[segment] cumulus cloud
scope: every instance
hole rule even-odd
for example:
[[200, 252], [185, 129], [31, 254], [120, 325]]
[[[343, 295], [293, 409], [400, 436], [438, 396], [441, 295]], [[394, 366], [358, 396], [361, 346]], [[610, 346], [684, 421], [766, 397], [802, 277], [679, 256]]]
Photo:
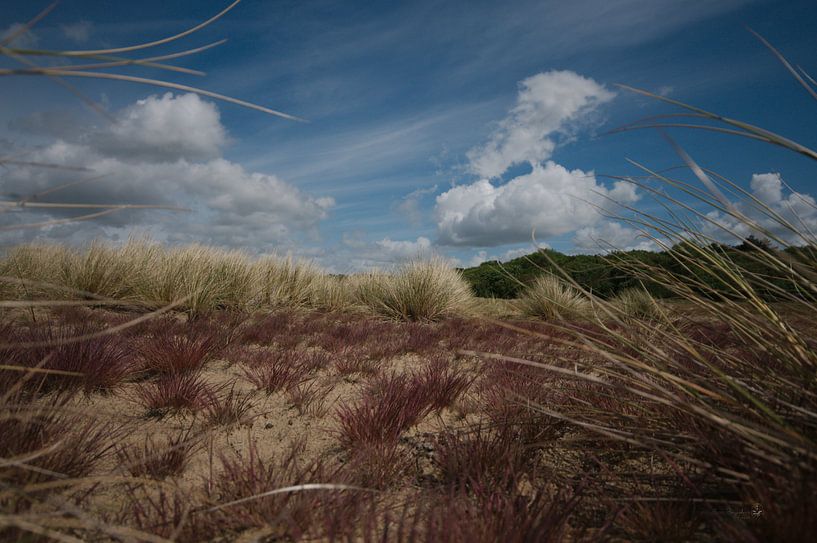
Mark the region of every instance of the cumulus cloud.
[[485, 178], [471, 184], [457, 186], [437, 197], [435, 210], [440, 244], [452, 245], [493, 246], [530, 240], [533, 231], [541, 238], [561, 235], [595, 223], [602, 218], [595, 206], [605, 206], [609, 197], [621, 202], [633, 202], [638, 197], [630, 184], [618, 182], [609, 189], [597, 182], [594, 173], [567, 169], [549, 160], [543, 165], [535, 164], [531, 172], [513, 179], [505, 184], [497, 185]]
[[[578, 127], [589, 123], [598, 106], [613, 99], [614, 94], [595, 81], [570, 71], [550, 71], [527, 78], [521, 82], [516, 105], [498, 125], [485, 145], [473, 148], [467, 153], [471, 171], [481, 177], [478, 181], [454, 187], [437, 197], [435, 209], [439, 243], [445, 245], [474, 246], [493, 246], [530, 240], [533, 231], [539, 239], [562, 235], [594, 224], [602, 219], [597, 208], [605, 206], [609, 199], [624, 203], [633, 203], [638, 197], [632, 184], [617, 182], [608, 187], [598, 182], [592, 171], [570, 170], [549, 160], [559, 141], [573, 137]], [[521, 164], [528, 164], [532, 170], [503, 183], [498, 178], [511, 168]]]
[[215, 104], [203, 100], [196, 94], [175, 95], [167, 93], [162, 96], [151, 96], [137, 102], [118, 114], [114, 123], [84, 136], [89, 144], [102, 154], [132, 161], [151, 160], [173, 160], [177, 159], [200, 160], [218, 157], [228, 140], [226, 130], [220, 122], [220, 114]]
[[604, 221], [596, 225], [579, 229], [573, 239], [575, 246], [583, 252], [590, 253], [603, 253], [620, 250], [621, 251], [639, 250], [654, 251], [659, 249], [656, 243], [637, 230], [617, 222]]
[[387, 237], [375, 243], [384, 259], [388, 261], [399, 261], [430, 256], [432, 251], [430, 239], [420, 236], [415, 241], [393, 240]]
[[568, 132], [571, 124], [586, 116], [599, 105], [611, 100], [615, 95], [593, 80], [579, 75], [571, 71], [550, 71], [538, 74], [521, 81], [516, 105], [498, 126], [485, 145], [472, 149], [467, 153], [472, 173], [487, 178], [497, 177], [514, 165], [528, 163], [532, 166], [550, 158], [556, 145], [555, 135]]
[[[812, 195], [786, 190], [783, 179], [779, 173], [760, 173], [753, 175], [750, 181], [750, 193], [762, 204], [801, 231], [817, 232], [817, 201]], [[711, 222], [704, 223], [702, 227], [703, 232], [713, 238], [729, 243], [737, 242], [751, 235], [763, 235], [744, 222], [717, 211], [712, 211], [706, 215]], [[789, 243], [802, 244], [804, 240], [781, 225], [767, 214], [760, 205], [750, 201], [734, 202], [736, 209], [761, 228], [771, 232]]]
[[[90, 180], [49, 195], [48, 201], [123, 204], [174, 204], [192, 209], [188, 214], [123, 211], [98, 219], [97, 224], [122, 228], [145, 224], [153, 230], [163, 227], [160, 237], [173, 241], [198, 241], [266, 250], [266, 244], [278, 243], [299, 234], [316, 237], [318, 224], [335, 204], [332, 198], [309, 195], [274, 175], [247, 171], [244, 167], [221, 157], [220, 153], [228, 138], [215, 106], [191, 94], [176, 96], [166, 94], [141, 100], [115, 115], [115, 121], [101, 128], [86, 127], [69, 138], [61, 139], [42, 147], [29, 149], [25, 157], [29, 161], [86, 169], [80, 176]], [[41, 192], [65, 183], [65, 170], [30, 167], [17, 167], [7, 172], [0, 181], [0, 192], [26, 195]], [[86, 231], [98, 233], [83, 223]]]

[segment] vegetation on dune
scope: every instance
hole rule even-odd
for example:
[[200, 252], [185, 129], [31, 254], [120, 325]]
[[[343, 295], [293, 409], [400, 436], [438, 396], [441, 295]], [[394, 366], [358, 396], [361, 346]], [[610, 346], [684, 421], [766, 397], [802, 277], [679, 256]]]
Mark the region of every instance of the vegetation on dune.
[[352, 279], [351, 287], [354, 298], [362, 305], [386, 316], [409, 320], [436, 320], [445, 316], [466, 314], [473, 306], [473, 297], [470, 288], [459, 273], [441, 259], [409, 262], [396, 269], [392, 274], [368, 273]]
[[[389, 274], [371, 273], [339, 278], [291, 258], [251, 259], [243, 253], [200, 246], [169, 248], [137, 240], [116, 248], [96, 243], [82, 251], [49, 244], [12, 248], [0, 262], [3, 300], [84, 304], [62, 311], [9, 310], [0, 326], [0, 539], [193, 541], [241, 539], [433, 542], [608, 540], [684, 541], [698, 538], [752, 542], [810, 540], [817, 529], [810, 505], [817, 492], [817, 343], [812, 322], [817, 306], [817, 238], [800, 222], [786, 219], [756, 200], [747, 202], [766, 219], [762, 225], [719, 197], [716, 183], [683, 152], [678, 153], [709, 191], [691, 191], [686, 183], [647, 171], [648, 175], [755, 232], [739, 246], [728, 247], [689, 227], [709, 217], [662, 193], [665, 203], [693, 214], [674, 223], [641, 214], [632, 223], [666, 250], [619, 252], [604, 256], [569, 256], [547, 250], [499, 267], [491, 263], [459, 273], [441, 261], [411, 262]], [[475, 303], [469, 283], [480, 296], [520, 297], [520, 308], [536, 318], [504, 323], [466, 317]], [[816, 153], [772, 133], [652, 94], [694, 115], [817, 160]], [[187, 311], [189, 315], [123, 315], [105, 311], [108, 306]], [[692, 309], [670, 319], [654, 297], [674, 297]], [[313, 419], [320, 419], [318, 445], [309, 450], [299, 433], [307, 434]], [[104, 411], [119, 400], [140, 408], [142, 417]], [[260, 451], [287, 434], [300, 436], [273, 453]], [[64, 67], [34, 69], [37, 75], [68, 76]], [[246, 441], [232, 428], [247, 425]], [[113, 496], [118, 510], [104, 508]]]
[[530, 285], [521, 292], [517, 302], [519, 308], [524, 315], [557, 321], [562, 320], [571, 320], [583, 317], [589, 313], [590, 307], [589, 300], [580, 292], [554, 275], [540, 275]]
[[[784, 277], [778, 277], [775, 269], [757, 257], [756, 252], [762, 249], [780, 253], [781, 258], [796, 258], [804, 247], [770, 245], [761, 238], [749, 236], [746, 241], [734, 246], [727, 245], [710, 240], [677, 239], [677, 246], [653, 252], [644, 250], [614, 251], [606, 255], [567, 255], [551, 249], [544, 249], [504, 263], [490, 261], [462, 270], [463, 277], [467, 280], [476, 295], [482, 297], [515, 298], [541, 274], [564, 274], [584, 289], [601, 298], [610, 298], [625, 290], [635, 288], [644, 289], [657, 299], [677, 297], [673, 291], [639, 270], [658, 269], [674, 274], [684, 281], [699, 280], [703, 283], [698, 293], [711, 289], [724, 293], [728, 290], [719, 276], [708, 269], [691, 270], [675, 257], [680, 251], [697, 251], [695, 245], [707, 245], [709, 249], [720, 252], [737, 268], [746, 270], [750, 277], [765, 275], [769, 278], [763, 284], [756, 282], [754, 286], [760, 294], [771, 300], [775, 299], [775, 289], [796, 292], [797, 285]], [[766, 282], [771, 283], [774, 287], [765, 286]]]

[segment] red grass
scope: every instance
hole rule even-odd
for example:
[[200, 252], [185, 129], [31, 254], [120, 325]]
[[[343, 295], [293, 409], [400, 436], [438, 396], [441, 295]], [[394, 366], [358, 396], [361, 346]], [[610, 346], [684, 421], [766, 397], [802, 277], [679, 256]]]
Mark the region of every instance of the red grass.
[[157, 329], [149, 336], [142, 338], [138, 345], [137, 350], [141, 358], [143, 370], [151, 374], [157, 374], [164, 375], [197, 370], [201, 368], [205, 362], [219, 351], [225, 347], [227, 330], [204, 321], [189, 322], [185, 324], [180, 324], [170, 320], [165, 320], [166, 325]]
[[[22, 460], [23, 464], [17, 465], [4, 462], [0, 467], [0, 479], [3, 485], [21, 486], [32, 483], [68, 477], [81, 477], [89, 474], [97, 464], [109, 451], [111, 441], [120, 437], [123, 430], [121, 425], [101, 421], [69, 412], [67, 406], [70, 398], [64, 395], [51, 398], [48, 405], [27, 404], [19, 392], [8, 399], [8, 403], [2, 406], [3, 415], [0, 420], [0, 458]], [[29, 502], [21, 497], [17, 506], [24, 507]], [[13, 502], [17, 498], [3, 498], [0, 503], [8, 505], [7, 499]]]
[[212, 389], [205, 383], [199, 372], [188, 372], [186, 373], [176, 373], [161, 377], [153, 382], [139, 384], [136, 390], [136, 397], [148, 411], [152, 415], [161, 417], [168, 412], [187, 410], [197, 410], [205, 406], [208, 398], [212, 393]]
[[295, 386], [303, 380], [311, 371], [310, 362], [310, 356], [295, 350], [265, 350], [256, 351], [245, 351], [241, 368], [247, 380], [253, 384], [257, 389], [262, 390], [269, 394]]
[[190, 457], [200, 446], [200, 441], [190, 436], [192, 427], [167, 439], [165, 443], [157, 443], [152, 436], [146, 436], [143, 445], [123, 445], [118, 447], [116, 452], [120, 468], [123, 468], [134, 477], [149, 477], [155, 479], [163, 479], [169, 476], [180, 475], [185, 469]]
[[228, 392], [224, 394], [221, 392], [227, 387], [221, 387], [217, 390], [211, 390], [205, 396], [203, 404], [203, 413], [204, 419], [207, 425], [212, 426], [222, 425], [227, 426], [234, 424], [246, 422], [247, 418], [247, 414], [252, 407], [252, 398], [250, 394], [244, 394], [235, 391], [235, 382], [232, 382]]
[[385, 442], [385, 443], [362, 445], [350, 450], [350, 456], [344, 468], [344, 472], [348, 474], [351, 484], [365, 488], [387, 489], [410, 473], [412, 466], [412, 458], [409, 451], [394, 442]]
[[346, 376], [355, 374], [372, 375], [377, 374], [381, 368], [381, 361], [369, 357], [361, 347], [350, 347], [343, 350], [338, 351], [334, 360], [333, 368], [338, 375]]
[[178, 542], [197, 542], [209, 540], [216, 534], [221, 532], [221, 528], [205, 515], [192, 516], [191, 513], [197, 505], [190, 494], [179, 489], [170, 490], [163, 486], [154, 489], [140, 485], [126, 487], [126, 504], [118, 519], [119, 524], [131, 524], [140, 531]]
[[0, 390], [7, 390], [25, 374], [25, 390], [30, 391], [48, 392], [53, 390], [84, 389], [86, 393], [97, 391], [106, 392], [116, 387], [133, 372], [133, 361], [130, 347], [124, 339], [113, 334], [96, 337], [88, 340], [60, 345], [61, 341], [74, 337], [87, 335], [102, 330], [99, 326], [87, 324], [72, 326], [47, 324], [34, 324], [20, 329], [8, 328], [5, 338], [10, 343], [40, 342], [54, 345], [27, 349], [8, 349], [0, 352], [4, 364], [82, 374], [77, 376], [51, 373], [36, 373], [24, 374], [18, 371], [0, 370]]
[[[294, 444], [287, 453], [280, 457], [266, 455], [261, 457], [253, 443], [247, 455], [220, 456], [221, 472], [206, 481], [205, 490], [211, 501], [222, 504], [288, 486], [316, 482], [326, 482], [321, 465], [303, 466], [299, 459], [303, 453], [303, 444]], [[222, 509], [208, 515], [213, 522], [218, 522], [221, 528], [236, 532], [256, 527], [268, 527], [272, 533], [267, 534], [271, 540], [286, 539], [297, 540], [310, 529], [314, 513], [320, 509], [321, 492], [295, 492], [266, 496]]]
[[288, 388], [286, 392], [288, 400], [297, 410], [300, 415], [306, 414], [316, 417], [321, 417], [325, 415], [328, 409], [326, 404], [327, 394], [331, 391], [332, 387], [328, 385], [320, 385], [316, 379], [308, 382], [302, 382], [292, 387]]
[[276, 342], [285, 337], [294, 335], [288, 333], [290, 327], [297, 316], [291, 312], [282, 310], [259, 317], [245, 325], [239, 336], [240, 343], [248, 343], [268, 345]]
[[434, 448], [435, 454], [435, 463], [439, 470], [441, 481], [444, 485], [469, 487], [476, 485], [487, 487], [501, 486], [503, 482], [511, 482], [523, 474], [530, 465], [530, 453], [511, 431], [504, 428], [493, 430], [478, 426], [470, 431], [446, 431], [437, 437]]
[[431, 408], [438, 412], [454, 403], [459, 396], [466, 391], [473, 381], [473, 377], [453, 369], [445, 358], [440, 357], [432, 360], [428, 365], [415, 376], [417, 386], [429, 395]]
[[354, 405], [344, 404], [337, 409], [337, 416], [340, 426], [340, 438], [343, 445], [349, 447], [361, 445], [376, 445], [396, 441], [403, 432], [418, 422], [429, 412], [431, 401], [428, 391], [422, 390], [410, 376], [402, 375], [386, 375], [374, 379], [368, 386], [363, 399]]

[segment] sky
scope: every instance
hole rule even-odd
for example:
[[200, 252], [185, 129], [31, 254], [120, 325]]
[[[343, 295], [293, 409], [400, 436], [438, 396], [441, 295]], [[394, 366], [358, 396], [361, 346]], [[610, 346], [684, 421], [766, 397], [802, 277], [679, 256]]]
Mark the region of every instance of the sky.
[[[20, 229], [25, 224], [66, 219], [89, 210], [15, 209], [0, 213], [0, 246], [37, 240], [81, 245], [95, 239], [120, 242], [139, 235], [170, 244], [201, 243], [261, 254], [294, 254], [339, 273], [387, 267], [406, 259], [438, 254], [463, 267], [491, 259], [507, 260], [545, 246], [569, 253], [595, 253], [610, 247], [652, 249], [656, 246], [628, 225], [598, 211], [614, 201], [651, 214], [661, 209], [645, 191], [615, 177], [644, 174], [633, 162], [695, 182], [670, 144], [654, 130], [614, 132], [617, 127], [676, 109], [615, 86], [623, 83], [762, 126], [817, 149], [817, 104], [747, 29], [758, 31], [796, 65], [817, 75], [817, 5], [812, 1], [738, 0], [433, 1], [391, 2], [244, 0], [214, 24], [174, 42], [130, 54], [133, 59], [193, 49], [227, 37], [226, 44], [166, 63], [205, 72], [203, 76], [132, 65], [106, 70], [203, 88], [284, 112], [303, 120], [284, 119], [192, 93], [118, 81], [69, 78], [70, 89], [53, 80], [28, 76], [0, 76], [0, 200], [36, 197], [42, 202], [183, 206], [187, 211], [123, 210], [87, 220]], [[177, 34], [220, 12], [229, 2], [204, 0], [198, 2], [63, 0], [51, 13], [8, 45], [19, 49], [82, 50], [127, 46]], [[699, 164], [723, 174], [782, 214], [797, 211], [808, 226], [817, 229], [813, 162], [787, 151], [741, 138], [679, 129], [670, 134]], [[0, 15], [0, 36], [11, 34], [48, 4], [7, 0]], [[17, 60], [4, 58], [0, 68], [18, 67]], [[36, 63], [66, 63], [37, 56]]]

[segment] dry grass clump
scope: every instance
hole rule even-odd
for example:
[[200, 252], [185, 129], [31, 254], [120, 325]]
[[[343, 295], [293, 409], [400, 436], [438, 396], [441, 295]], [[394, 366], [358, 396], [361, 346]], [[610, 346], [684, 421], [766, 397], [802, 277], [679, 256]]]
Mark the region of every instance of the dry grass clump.
[[524, 315], [540, 318], [551, 321], [579, 319], [587, 315], [590, 309], [588, 300], [579, 292], [554, 275], [546, 274], [536, 278], [520, 295], [517, 302], [519, 308]]
[[661, 316], [661, 309], [656, 301], [648, 291], [642, 289], [633, 288], [623, 290], [610, 301], [614, 310], [616, 315], [623, 321], [636, 320], [655, 320]]
[[253, 269], [257, 286], [260, 305], [275, 307], [324, 309], [331, 310], [347, 308], [351, 302], [344, 287], [342, 278], [330, 276], [309, 262], [295, 259], [290, 256], [283, 258], [269, 255], [255, 263]]
[[422, 261], [412, 261], [403, 265], [389, 275], [374, 272], [350, 278], [350, 287], [354, 298], [357, 302], [375, 312], [393, 318], [416, 321], [434, 321], [446, 316], [466, 314], [472, 309], [473, 295], [469, 286], [458, 271], [454, 269], [440, 258]]
[[165, 249], [160, 246], [145, 246], [145, 258], [141, 267], [134, 271], [133, 279], [136, 283], [136, 293], [141, 302], [161, 306], [184, 300], [183, 307], [194, 313], [205, 313], [216, 309], [245, 307], [253, 300], [253, 271], [246, 255], [239, 251], [228, 251], [200, 245], [192, 245], [183, 247]]

